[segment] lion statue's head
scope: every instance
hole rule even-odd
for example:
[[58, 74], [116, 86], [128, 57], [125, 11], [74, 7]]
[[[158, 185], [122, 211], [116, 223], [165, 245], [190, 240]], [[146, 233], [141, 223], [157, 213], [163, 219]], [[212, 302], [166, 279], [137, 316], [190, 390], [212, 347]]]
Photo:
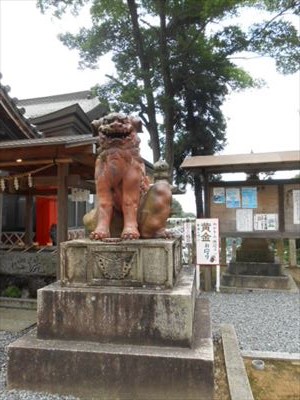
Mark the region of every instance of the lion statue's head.
[[142, 132], [142, 124], [140, 119], [136, 117], [131, 116], [127, 116], [121, 113], [111, 113], [97, 120], [92, 121], [92, 127], [94, 135], [99, 135], [99, 141], [100, 149], [102, 150], [113, 147], [127, 147], [129, 145], [133, 147], [138, 147], [140, 142], [138, 135], [139, 132]]

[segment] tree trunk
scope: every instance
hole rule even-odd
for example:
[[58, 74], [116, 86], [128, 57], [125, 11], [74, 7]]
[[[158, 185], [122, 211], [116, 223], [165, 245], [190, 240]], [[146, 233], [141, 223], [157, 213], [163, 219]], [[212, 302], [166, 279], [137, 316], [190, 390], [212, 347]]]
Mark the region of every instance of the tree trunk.
[[150, 136], [151, 145], [151, 149], [153, 154], [153, 161], [154, 163], [158, 161], [161, 157], [161, 153], [160, 149], [159, 138], [157, 127], [158, 126], [153, 123], [151, 123], [145, 124]]
[[161, 70], [163, 79], [164, 87], [164, 97], [162, 106], [164, 113], [164, 118], [166, 142], [166, 160], [169, 166], [169, 173], [171, 183], [172, 181], [172, 174], [174, 163], [174, 91], [171, 76], [169, 64], [169, 53], [167, 43], [166, 14], [166, 0], [159, 0], [158, 4], [160, 21], [159, 41], [160, 47], [160, 54]]
[[198, 175], [194, 175], [194, 189], [196, 205], [196, 214], [197, 218], [203, 218], [204, 214], [203, 207], [203, 192], [202, 188], [201, 177]]
[[149, 63], [146, 55], [144, 50], [144, 46], [143, 39], [140, 29], [138, 20], [137, 7], [135, 0], [127, 0], [131, 21], [133, 28], [133, 36], [136, 44], [137, 52], [141, 67], [141, 73], [144, 85], [147, 101], [147, 113], [149, 120], [149, 125], [147, 128], [149, 132], [151, 141], [151, 145], [153, 152], [153, 161], [155, 162], [160, 159], [160, 148], [158, 128], [156, 117], [155, 103], [153, 93], [151, 81], [151, 73]]
[[[200, 174], [195, 174], [193, 178], [194, 182], [194, 190], [196, 206], [196, 214], [197, 218], [203, 218], [204, 216], [203, 192], [203, 189]], [[186, 99], [185, 103], [187, 111], [187, 117], [186, 126], [191, 135], [196, 135], [196, 131], [197, 127], [195, 122], [193, 102], [190, 95], [189, 90], [186, 93]], [[197, 149], [194, 147], [192, 147], [192, 156], [198, 155]]]

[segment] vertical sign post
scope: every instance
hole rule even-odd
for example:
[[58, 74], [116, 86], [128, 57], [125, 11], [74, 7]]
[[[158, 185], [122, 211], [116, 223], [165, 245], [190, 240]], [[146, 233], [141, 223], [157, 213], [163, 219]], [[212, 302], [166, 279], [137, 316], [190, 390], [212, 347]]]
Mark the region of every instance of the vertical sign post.
[[[200, 284], [200, 265], [206, 266], [213, 265], [219, 266], [219, 220], [216, 218], [207, 218], [203, 219], [196, 219], [196, 246], [197, 268], [196, 272], [198, 277], [196, 275], [196, 280], [197, 284]], [[220, 268], [217, 268], [216, 289], [219, 292], [220, 276]], [[198, 285], [197, 289], [200, 287]]]
[[193, 241], [192, 238], [192, 224], [189, 220], [185, 220], [183, 224], [183, 240], [186, 245], [188, 249], [188, 262], [189, 264], [192, 263], [192, 255], [191, 253]]

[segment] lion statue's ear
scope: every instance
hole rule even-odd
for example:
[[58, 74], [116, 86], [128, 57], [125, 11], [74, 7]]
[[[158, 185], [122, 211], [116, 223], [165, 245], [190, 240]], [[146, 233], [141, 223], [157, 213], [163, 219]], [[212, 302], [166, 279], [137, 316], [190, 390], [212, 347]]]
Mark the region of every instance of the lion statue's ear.
[[135, 128], [137, 133], [139, 133], [143, 132], [142, 127], [142, 122], [140, 118], [136, 117], [132, 117], [131, 122], [132, 124]]
[[100, 120], [93, 120], [91, 123], [91, 125], [93, 136], [97, 136], [99, 134], [98, 129], [101, 123]]

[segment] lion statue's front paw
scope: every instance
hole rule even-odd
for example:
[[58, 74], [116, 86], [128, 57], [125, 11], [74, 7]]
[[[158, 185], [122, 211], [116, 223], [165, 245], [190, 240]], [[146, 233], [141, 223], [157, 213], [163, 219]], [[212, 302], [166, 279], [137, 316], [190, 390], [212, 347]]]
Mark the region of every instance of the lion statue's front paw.
[[134, 240], [139, 239], [140, 235], [139, 231], [135, 228], [129, 227], [128, 228], [124, 228], [122, 234], [121, 233], [121, 238], [124, 240]]
[[96, 229], [95, 231], [91, 232], [90, 237], [90, 239], [95, 240], [102, 240], [106, 239], [110, 237], [110, 232], [106, 230]]

